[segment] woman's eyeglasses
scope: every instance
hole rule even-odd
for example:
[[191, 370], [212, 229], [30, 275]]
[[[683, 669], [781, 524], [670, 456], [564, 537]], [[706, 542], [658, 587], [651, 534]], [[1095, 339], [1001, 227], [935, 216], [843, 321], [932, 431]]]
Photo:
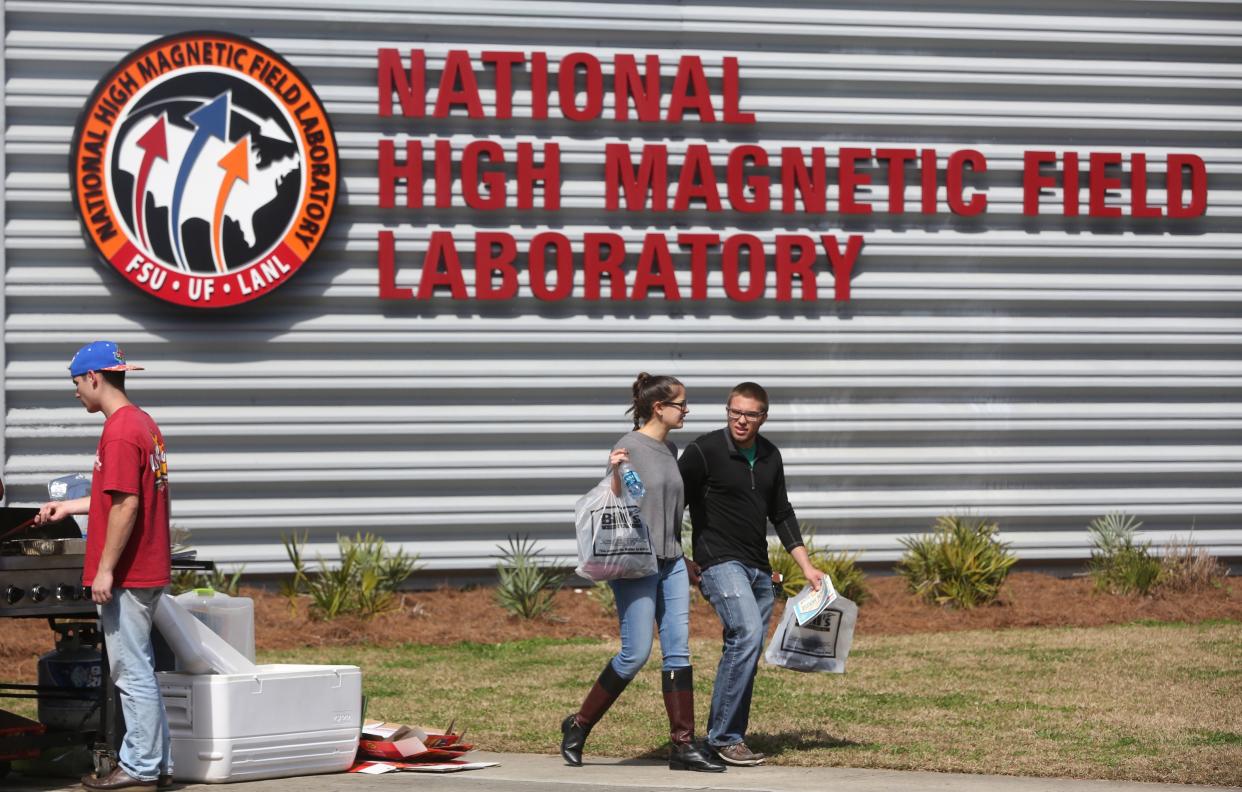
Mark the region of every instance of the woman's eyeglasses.
[[683, 413], [688, 411], [687, 400], [683, 400], [679, 402], [669, 401], [665, 402], [661, 402], [662, 405], [667, 406], [671, 406]]

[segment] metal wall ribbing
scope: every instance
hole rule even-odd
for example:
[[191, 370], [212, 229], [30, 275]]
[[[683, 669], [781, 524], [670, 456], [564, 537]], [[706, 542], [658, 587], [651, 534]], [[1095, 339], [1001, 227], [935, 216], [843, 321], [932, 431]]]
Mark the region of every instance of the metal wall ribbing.
[[[1086, 521], [1111, 509], [1138, 513], [1157, 542], [1190, 534], [1222, 555], [1242, 556], [1242, 63], [1242, 4], [1227, 2], [984, 2], [749, 3], [413, 2], [104, 3], [10, 0], [4, 4], [4, 476], [11, 503], [35, 503], [47, 478], [89, 469], [100, 421], [74, 403], [63, 367], [83, 340], [115, 337], [148, 371], [133, 376], [132, 395], [160, 421], [168, 441], [175, 524], [191, 530], [204, 556], [259, 572], [284, 569], [281, 532], [310, 531], [313, 554], [342, 530], [375, 530], [443, 571], [487, 567], [506, 533], [530, 533], [554, 555], [572, 555], [571, 504], [600, 474], [607, 446], [629, 426], [621, 412], [638, 370], [677, 374], [688, 386], [692, 411], [677, 443], [721, 425], [723, 396], [738, 379], [759, 379], [775, 398], [766, 433], [784, 449], [793, 503], [826, 544], [892, 560], [902, 537], [950, 510], [993, 516], [1025, 559], [1072, 559], [1087, 555]], [[292, 282], [260, 301], [222, 313], [193, 312], [147, 299], [98, 262], [82, 240], [69, 193], [67, 158], [74, 119], [97, 80], [132, 49], [162, 34], [212, 28], [250, 36], [284, 54], [315, 86], [333, 118], [341, 154], [343, 198], [327, 242]], [[818, 303], [729, 302], [714, 275], [706, 303], [632, 302], [538, 302], [525, 290], [511, 303], [379, 301], [376, 232], [396, 230], [400, 285], [413, 286], [432, 229], [507, 228], [523, 241], [551, 224], [571, 236], [611, 229], [635, 244], [648, 229], [757, 233], [864, 233], [867, 239], [849, 304], [833, 304], [831, 276], [820, 275]], [[975, 148], [987, 155], [989, 211], [979, 218], [887, 216], [607, 213], [603, 201], [603, 144], [618, 140], [710, 145], [719, 168], [732, 145], [856, 147]], [[449, 49], [597, 53], [660, 54], [670, 66], [679, 53], [701, 54], [714, 82], [726, 54], [742, 62], [743, 109], [757, 113], [756, 126], [531, 121], [529, 92], [516, 95], [514, 121], [379, 119], [376, 104], [376, 48], [426, 49], [434, 79]], [[552, 140], [562, 147], [565, 204], [559, 213], [379, 209], [376, 173], [378, 137], [432, 139]], [[1159, 164], [1168, 151], [1196, 153], [1207, 162], [1210, 190], [1207, 216], [1181, 222], [1022, 216], [1022, 151], [1140, 151]], [[679, 277], [689, 284], [689, 261], [678, 256]]]

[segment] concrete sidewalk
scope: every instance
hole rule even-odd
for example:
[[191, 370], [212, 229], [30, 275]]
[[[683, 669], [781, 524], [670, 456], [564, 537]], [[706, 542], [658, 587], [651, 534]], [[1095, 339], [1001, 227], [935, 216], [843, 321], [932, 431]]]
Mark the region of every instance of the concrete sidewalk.
[[[335, 774], [233, 784], [227, 786], [176, 784], [171, 792], [387, 792], [408, 789], [431, 792], [631, 792], [635, 790], [726, 790], [752, 792], [821, 792], [834, 789], [855, 792], [1165, 792], [1203, 790], [1210, 787], [1136, 782], [1092, 781], [838, 768], [799, 768], [768, 766], [753, 768], [731, 768], [721, 775], [669, 771], [664, 764], [648, 760], [626, 760], [588, 757], [583, 768], [567, 768], [558, 756], [523, 754], [501, 754], [478, 751], [470, 754], [470, 760], [500, 762], [498, 767], [445, 775], [403, 772], [375, 776], [356, 774]], [[81, 792], [81, 787], [61, 780], [9, 779], [0, 782], [6, 792]]]

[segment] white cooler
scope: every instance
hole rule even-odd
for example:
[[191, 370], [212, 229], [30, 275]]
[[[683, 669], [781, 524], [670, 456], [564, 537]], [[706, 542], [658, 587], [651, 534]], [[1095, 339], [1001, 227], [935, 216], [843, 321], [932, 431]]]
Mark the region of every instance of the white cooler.
[[345, 771], [352, 765], [358, 747], [361, 723], [361, 671], [357, 666], [259, 665], [254, 673], [224, 674], [193, 674], [162, 672], [157, 675], [171, 731], [174, 778], [178, 781], [213, 783], [243, 781]]

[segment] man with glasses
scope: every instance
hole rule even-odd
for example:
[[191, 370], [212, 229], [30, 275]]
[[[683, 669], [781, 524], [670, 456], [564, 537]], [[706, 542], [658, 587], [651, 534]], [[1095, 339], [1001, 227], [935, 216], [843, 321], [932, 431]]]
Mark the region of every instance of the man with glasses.
[[763, 764], [765, 755], [751, 751], [745, 744], [755, 674], [774, 604], [772, 573], [768, 560], [767, 524], [770, 520], [785, 548], [791, 553], [815, 591], [821, 587], [824, 573], [812, 565], [786, 492], [782, 457], [775, 445], [758, 433], [768, 413], [768, 394], [754, 382], [743, 382], [732, 389], [726, 405], [727, 427], [701, 436], [686, 446], [679, 461], [692, 522], [693, 561], [686, 559], [692, 582], [698, 575], [701, 591], [715, 609], [723, 624], [724, 646], [716, 674], [706, 740], [723, 762], [739, 767]]

